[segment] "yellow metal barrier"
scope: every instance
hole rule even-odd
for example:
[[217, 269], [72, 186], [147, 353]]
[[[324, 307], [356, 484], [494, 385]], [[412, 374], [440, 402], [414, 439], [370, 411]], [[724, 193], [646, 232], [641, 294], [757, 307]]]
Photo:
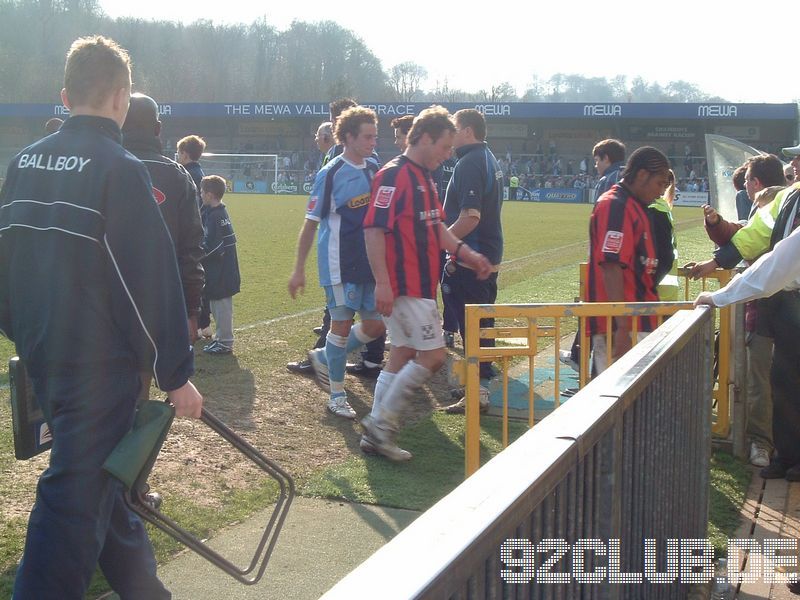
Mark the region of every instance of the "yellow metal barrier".
[[[716, 418], [712, 425], [712, 434], [722, 438], [727, 438], [730, 432], [730, 396], [733, 379], [732, 375], [733, 307], [729, 306], [719, 310], [719, 342], [718, 365], [718, 383], [713, 392], [714, 405], [717, 409]], [[677, 276], [683, 280], [684, 301], [692, 301], [700, 291], [707, 291], [709, 281], [717, 281], [720, 288], [726, 285], [733, 276], [733, 271], [718, 269], [694, 283], [689, 278], [689, 269], [679, 267]], [[579, 386], [584, 387], [588, 381], [588, 371], [590, 345], [586, 328], [581, 326], [581, 349]], [[580, 263], [579, 268], [580, 297], [582, 301], [587, 301], [588, 263]], [[611, 355], [610, 349], [611, 341], [607, 338], [608, 349], [607, 356]]]
[[[502, 422], [502, 441], [504, 449], [508, 444], [508, 404], [509, 364], [514, 357], [527, 357], [529, 378], [528, 395], [528, 427], [534, 426], [534, 370], [539, 338], [553, 338], [554, 363], [555, 367], [554, 387], [555, 407], [559, 407], [560, 373], [559, 351], [562, 334], [561, 319], [578, 317], [581, 331], [581, 349], [579, 386], [583, 387], [589, 380], [589, 343], [586, 321], [590, 316], [607, 318], [607, 331], [611, 332], [611, 319], [620, 316], [657, 316], [659, 324], [667, 317], [682, 309], [692, 309], [688, 279], [685, 286], [686, 302], [534, 304], [500, 305], [467, 305], [465, 315], [466, 337], [464, 341], [466, 372], [464, 377], [466, 404], [465, 468], [468, 477], [480, 467], [479, 452], [480, 418], [479, 395], [480, 391], [479, 364], [485, 361], [499, 362], [502, 368], [503, 413]], [[712, 433], [727, 438], [730, 428], [731, 309], [720, 309], [719, 368], [719, 384], [712, 394], [716, 411]], [[487, 347], [480, 347], [480, 337], [495, 339], [523, 339], [526, 343], [522, 345]], [[524, 326], [498, 326], [480, 329], [480, 320], [485, 318], [524, 321]], [[731, 278], [730, 272], [719, 270], [707, 279], [717, 279], [722, 286]], [[611, 335], [606, 335], [608, 363], [612, 362]], [[581, 265], [581, 292], [585, 289], [585, 266]], [[632, 332], [636, 344], [637, 319], [633, 319]], [[704, 278], [699, 284], [702, 290], [706, 290], [707, 282]], [[553, 321], [551, 326], [540, 321]], [[687, 273], [681, 270], [680, 276], [686, 277]]]
[[[716, 410], [716, 417], [712, 425], [712, 434], [722, 438], [728, 438], [730, 431], [730, 403], [731, 389], [733, 385], [732, 366], [734, 315], [734, 306], [727, 306], [719, 310], [719, 343], [717, 384], [712, 393]], [[716, 280], [720, 288], [724, 286], [732, 279], [734, 272], [719, 269], [699, 281], [701, 291], [707, 291], [708, 280]], [[684, 279], [684, 296], [686, 300], [694, 300], [690, 295], [692, 291], [687, 269], [680, 268], [678, 275]]]

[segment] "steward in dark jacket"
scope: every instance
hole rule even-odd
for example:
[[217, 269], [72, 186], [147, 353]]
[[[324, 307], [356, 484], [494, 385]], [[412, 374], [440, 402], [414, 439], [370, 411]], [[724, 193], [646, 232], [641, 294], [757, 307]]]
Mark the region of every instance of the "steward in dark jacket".
[[132, 94], [128, 115], [122, 129], [124, 147], [142, 161], [148, 170], [153, 184], [153, 194], [172, 238], [178, 263], [188, 318], [194, 323], [189, 325], [190, 337], [197, 333], [196, 318], [200, 311], [202, 289], [204, 284], [204, 275], [201, 260], [204, 256], [203, 243], [203, 229], [196, 199], [197, 193], [194, 182], [185, 168], [162, 154], [162, 146], [159, 137], [161, 125], [158, 119], [158, 107], [153, 99], [142, 94]]

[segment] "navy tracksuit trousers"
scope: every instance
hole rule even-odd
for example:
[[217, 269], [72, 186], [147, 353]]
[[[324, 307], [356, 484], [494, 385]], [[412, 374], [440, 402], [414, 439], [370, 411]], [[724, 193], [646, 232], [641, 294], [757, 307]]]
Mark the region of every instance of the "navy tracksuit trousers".
[[17, 572], [13, 599], [18, 600], [82, 600], [98, 563], [111, 586], [123, 600], [172, 598], [156, 576], [156, 563], [142, 521], [123, 504], [123, 485], [101, 469], [106, 458], [132, 426], [140, 383], [138, 371], [105, 373], [99, 368], [90, 373], [78, 373], [67, 376], [40, 378], [32, 377], [34, 392], [51, 428], [53, 440], [49, 466], [40, 477], [34, 506], [29, 519], [24, 555]]

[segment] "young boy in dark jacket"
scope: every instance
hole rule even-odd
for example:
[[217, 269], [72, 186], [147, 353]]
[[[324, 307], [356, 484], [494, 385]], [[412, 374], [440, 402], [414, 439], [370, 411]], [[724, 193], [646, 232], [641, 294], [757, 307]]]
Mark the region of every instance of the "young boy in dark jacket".
[[233, 347], [233, 310], [232, 297], [240, 291], [240, 275], [236, 247], [236, 240], [232, 225], [224, 204], [221, 201], [226, 189], [225, 179], [213, 175], [204, 177], [201, 182], [201, 198], [205, 208], [202, 214], [204, 234], [203, 246], [206, 254], [202, 261], [206, 276], [205, 286], [203, 294], [208, 303], [216, 325], [216, 331], [213, 342], [204, 347], [204, 352], [211, 354], [231, 354]]

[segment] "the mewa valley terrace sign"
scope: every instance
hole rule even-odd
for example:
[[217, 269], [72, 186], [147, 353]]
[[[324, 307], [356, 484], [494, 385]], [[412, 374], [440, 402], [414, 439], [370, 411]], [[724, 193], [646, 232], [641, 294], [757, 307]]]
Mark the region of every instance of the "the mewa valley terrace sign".
[[[508, 103], [441, 103], [452, 112], [466, 108], [476, 108], [488, 118], [508, 118], [525, 119], [534, 118], [595, 119], [600, 118], [621, 119], [659, 119], [782, 120], [798, 120], [798, 106], [793, 103], [780, 104], [726, 103]], [[259, 119], [298, 118], [325, 118], [328, 114], [328, 104], [317, 102], [256, 102], [234, 103], [178, 103], [160, 103], [159, 108], [162, 115], [178, 118], [248, 118]], [[0, 117], [32, 117], [65, 116], [70, 112], [61, 104], [0, 104]], [[362, 104], [373, 109], [381, 118], [417, 114], [431, 103], [375, 103], [367, 102]]]

